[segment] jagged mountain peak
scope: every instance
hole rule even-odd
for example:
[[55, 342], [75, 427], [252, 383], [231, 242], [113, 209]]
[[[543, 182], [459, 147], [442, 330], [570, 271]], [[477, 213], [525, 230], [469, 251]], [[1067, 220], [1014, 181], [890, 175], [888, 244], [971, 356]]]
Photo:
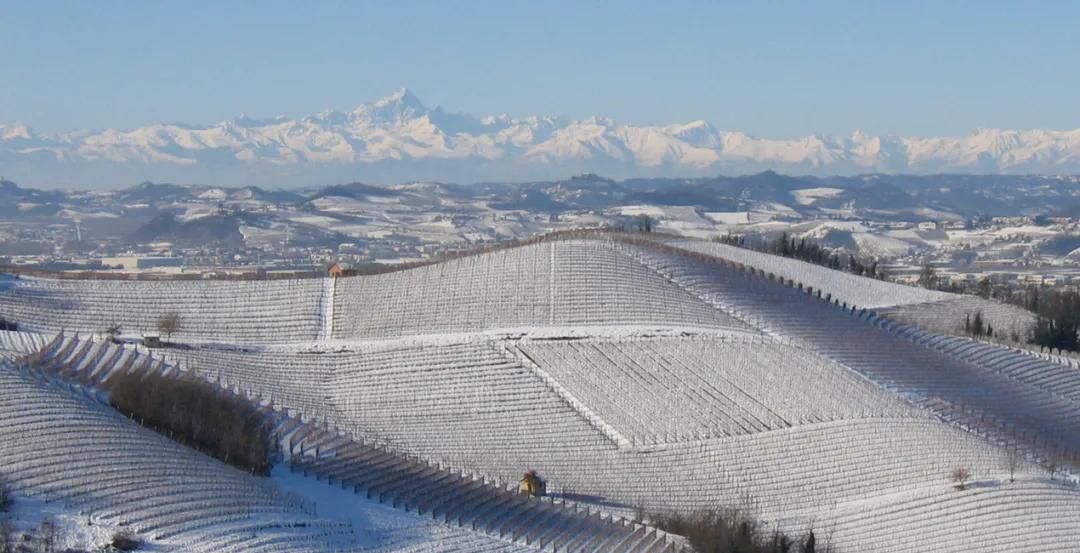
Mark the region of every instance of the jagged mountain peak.
[[370, 104], [359, 105], [352, 113], [359, 118], [370, 118], [373, 122], [384, 123], [401, 123], [407, 120], [429, 115], [431, 111], [414, 95], [407, 88], [401, 88], [392, 94], [384, 97]]
[[916, 138], [872, 135], [859, 131], [838, 138], [818, 135], [785, 139], [760, 138], [739, 131], [719, 130], [704, 119], [666, 125], [636, 125], [600, 116], [578, 118], [496, 115], [481, 116], [428, 107], [408, 89], [404, 88], [347, 112], [329, 110], [298, 119], [239, 116], [212, 126], [157, 124], [131, 130], [73, 131], [53, 137], [35, 134], [24, 125], [0, 125], [0, 159], [8, 167], [29, 167], [16, 178], [66, 170], [82, 175], [83, 163], [99, 167], [136, 166], [140, 178], [186, 180], [216, 179], [227, 169], [248, 179], [287, 184], [285, 177], [299, 173], [290, 166], [304, 165], [304, 174], [321, 167], [342, 168], [333, 174], [355, 179], [365, 167], [379, 167], [378, 180], [439, 179], [469, 180], [555, 178], [574, 172], [598, 172], [618, 176], [700, 176], [721, 173], [752, 173], [771, 168], [785, 173], [858, 174], [877, 172], [1080, 173], [1080, 131], [981, 129], [961, 137]]
[[374, 102], [372, 105], [376, 108], [382, 109], [391, 106], [409, 106], [419, 109], [426, 110], [426, 108], [420, 100], [408, 89], [403, 87], [390, 94]]

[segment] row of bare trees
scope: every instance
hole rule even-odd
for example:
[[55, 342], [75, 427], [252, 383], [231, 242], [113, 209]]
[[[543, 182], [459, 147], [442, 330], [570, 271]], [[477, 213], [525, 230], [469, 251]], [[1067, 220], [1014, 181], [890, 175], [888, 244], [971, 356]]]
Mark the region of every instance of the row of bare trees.
[[[1028, 310], [1036, 315], [1036, 323], [1025, 333], [1013, 332], [1012, 341], [1025, 340], [1029, 343], [1053, 350], [1080, 351], [1080, 292], [1067, 289], [1056, 289], [1034, 285], [1021, 287], [1008, 283], [995, 283], [987, 276], [975, 283], [953, 282], [947, 291], [980, 296], [987, 299], [995, 299]], [[994, 336], [995, 332], [989, 326], [988, 320], [983, 328], [978, 321], [967, 314], [965, 329], [969, 334], [977, 336]], [[975, 317], [985, 319], [979, 312]]]
[[[170, 340], [172, 335], [182, 330], [184, 326], [183, 320], [180, 314], [174, 311], [170, 311], [159, 316], [155, 323], [155, 327], [159, 333], [166, 337], [166, 341]], [[101, 332], [112, 341], [116, 342], [123, 331], [122, 326], [115, 321], [108, 324]]]
[[769, 531], [757, 520], [744, 511], [732, 508], [716, 510], [705, 510], [690, 514], [677, 514], [657, 515], [650, 517], [653, 523], [662, 530], [685, 537], [696, 553], [827, 553], [833, 550], [830, 544], [821, 544], [813, 530], [800, 537], [793, 537], [777, 530]]
[[225, 393], [211, 384], [190, 376], [182, 376], [174, 379], [157, 374], [131, 374], [110, 378], [108, 386], [109, 400], [113, 407], [144, 425], [185, 444], [204, 451], [220, 460], [256, 474], [267, 474], [272, 464], [274, 450], [272, 437], [262, 414], [248, 401]]
[[[1048, 476], [1052, 480], [1065, 471], [1069, 465], [1063, 452], [1054, 450], [1045, 453], [1037, 465], [1032, 464], [1028, 466], [1039, 466]], [[1029, 462], [1021, 451], [1017, 449], [1009, 449], [1002, 460], [1002, 468], [1007, 472], [1009, 484], [1015, 482], [1016, 476]], [[958, 466], [949, 471], [948, 478], [957, 490], [965, 490], [968, 482], [975, 476], [968, 467]]]

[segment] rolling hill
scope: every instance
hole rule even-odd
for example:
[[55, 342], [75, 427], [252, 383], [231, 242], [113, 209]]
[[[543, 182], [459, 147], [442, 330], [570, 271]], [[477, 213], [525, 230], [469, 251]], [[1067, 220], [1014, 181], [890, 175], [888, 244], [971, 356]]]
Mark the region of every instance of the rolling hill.
[[[0, 291], [0, 314], [25, 331], [0, 335], [8, 359], [0, 403], [14, 415], [20, 405], [63, 400], [54, 417], [71, 416], [67, 409], [99, 428], [80, 436], [73, 446], [111, 450], [94, 436], [125, 431], [163, 451], [169, 442], [114, 415], [96, 399], [109, 378], [132, 371], [194, 375], [252, 403], [275, 424], [283, 464], [385, 508], [439, 520], [421, 543], [437, 543], [441, 531], [477, 543], [459, 550], [675, 551], [686, 544], [653, 528], [651, 515], [728, 506], [746, 510], [764, 522], [799, 536], [812, 528], [839, 552], [927, 552], [1060, 551], [1075, 540], [1080, 503], [1075, 477], [1080, 460], [1080, 375], [1069, 361], [952, 335], [948, 321], [990, 305], [968, 298], [857, 277], [813, 265], [714, 244], [645, 234], [577, 233], [371, 275], [288, 281], [106, 281], [23, 278], [5, 280]], [[264, 540], [296, 531], [297, 550], [326, 551], [360, 547], [348, 532], [369, 535], [362, 521], [296, 530], [291, 511], [276, 517]], [[164, 310], [181, 312], [187, 324], [173, 338], [179, 346], [148, 350], [96, 337], [102, 320], [115, 320], [129, 339], [138, 338]], [[20, 469], [10, 476], [22, 493], [77, 493], [86, 482], [35, 488], [53, 478], [45, 467]], [[547, 478], [549, 497], [539, 501], [507, 492], [527, 468]], [[193, 540], [225, 540], [232, 523], [208, 521], [205, 526], [174, 526]], [[65, 440], [5, 448], [5, 455], [64, 455]], [[145, 508], [166, 514], [177, 493], [165, 488]], [[103, 469], [139, 465], [118, 453], [95, 462]], [[388, 551], [410, 550], [389, 532], [376, 541]], [[959, 490], [948, 474], [961, 466], [973, 477]], [[133, 528], [168, 547], [172, 538], [135, 523]], [[243, 495], [255, 505], [275, 504], [262, 496]], [[52, 419], [41, 426], [61, 435], [60, 423]], [[60, 462], [56, 479], [71, 470]], [[103, 499], [99, 512], [114, 512]]]

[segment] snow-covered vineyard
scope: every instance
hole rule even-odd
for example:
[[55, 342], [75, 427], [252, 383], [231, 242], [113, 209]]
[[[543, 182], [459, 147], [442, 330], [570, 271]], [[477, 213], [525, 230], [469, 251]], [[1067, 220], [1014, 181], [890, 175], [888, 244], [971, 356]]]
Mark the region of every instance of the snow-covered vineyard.
[[[1018, 314], [987, 302], [867, 279], [715, 243], [596, 235], [584, 238], [549, 240], [380, 275], [288, 281], [92, 281], [19, 278], [0, 281], [0, 316], [31, 332], [0, 332], [1, 477], [21, 496], [47, 499], [110, 527], [127, 527], [163, 548], [189, 551], [674, 551], [687, 546], [639, 516], [737, 506], [796, 536], [812, 529], [839, 552], [1067, 551], [1080, 540], [1080, 369], [1058, 358], [948, 335], [967, 308], [1023, 324]], [[104, 383], [130, 372], [196, 376], [253, 403], [272, 422], [282, 459], [270, 478], [250, 476], [177, 444], [115, 413], [103, 400]], [[184, 323], [168, 347], [150, 349], [132, 344], [165, 312], [178, 312]], [[537, 500], [511, 492], [529, 468], [546, 478], [548, 496]], [[119, 345], [102, 334], [108, 324], [118, 325], [129, 343]], [[960, 491], [948, 475], [959, 467], [972, 475]]]
[[239, 471], [212, 461], [130, 421], [70, 387], [22, 374], [7, 362], [0, 367], [0, 385], [4, 391], [0, 404], [3, 475], [19, 495], [63, 501], [66, 508], [76, 512], [91, 512], [105, 524], [123, 524], [167, 545], [194, 551], [312, 551], [328, 549], [352, 528], [314, 518], [311, 506]]
[[874, 309], [881, 314], [887, 314], [892, 318], [940, 333], [956, 333], [962, 331], [965, 316], [974, 316], [977, 312], [1003, 336], [1016, 332], [1022, 336], [1026, 327], [1034, 322], [1034, 314], [1013, 306], [972, 296], [961, 296], [862, 277], [839, 271], [828, 270], [800, 260], [781, 257], [720, 243], [691, 240], [671, 240], [669, 244], [692, 251], [708, 254], [749, 266], [830, 294], [842, 302], [862, 308]]
[[208, 340], [232, 343], [256, 343], [316, 339], [320, 320], [320, 297], [323, 281], [316, 279], [257, 281], [194, 281], [178, 282], [156, 281], [78, 280], [24, 278], [12, 281], [0, 281], [0, 314], [10, 320], [19, 321], [21, 329], [46, 332], [67, 329], [100, 332], [111, 325], [118, 325], [125, 334], [138, 335], [154, 332], [157, 320], [164, 311], [177, 312], [185, 322], [184, 329], [175, 337], [187, 340]]
[[672, 326], [702, 328], [745, 328], [738, 321], [708, 305], [603, 242], [588, 241], [566, 242], [553, 241], [481, 255], [472, 256], [398, 273], [341, 279], [337, 290], [333, 337], [341, 339], [389, 338], [421, 334], [463, 333], [491, 329], [507, 330], [573, 326]]

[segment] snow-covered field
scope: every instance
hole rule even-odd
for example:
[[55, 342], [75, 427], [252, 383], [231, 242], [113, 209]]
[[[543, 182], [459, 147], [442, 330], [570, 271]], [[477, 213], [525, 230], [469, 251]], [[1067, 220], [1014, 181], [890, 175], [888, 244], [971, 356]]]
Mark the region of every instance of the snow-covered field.
[[[92, 398], [63, 385], [32, 378], [6, 363], [0, 366], [0, 437], [3, 459], [0, 475], [16, 493], [16, 504], [28, 497], [65, 506], [58, 514], [72, 516], [89, 513], [108, 528], [124, 528], [174, 551], [276, 551], [282, 543], [294, 543], [297, 550], [320, 550], [353, 540], [351, 527], [313, 517], [310, 505], [264, 481], [213, 460], [139, 426]], [[64, 532], [89, 532], [70, 524]]]
[[1015, 551], [1055, 553], [1073, 551], [1076, 546], [1076, 523], [1080, 518], [1080, 490], [1047, 479], [1031, 478], [1010, 483], [1007, 479], [991, 479], [972, 481], [963, 492], [944, 486], [894, 494], [832, 509], [825, 514], [815, 513], [813, 521], [785, 522], [780, 527], [801, 527], [811, 523], [820, 528], [833, 529], [826, 536], [833, 544], [843, 544], [843, 550], [900, 553], [915, 551], [932, 551], [936, 553], [966, 553], [972, 551]]
[[[381, 551], [535, 551], [529, 536], [545, 535], [573, 549], [603, 551], [602, 543], [647, 544], [649, 528], [609, 519], [607, 513], [747, 507], [764, 521], [798, 534], [811, 527], [839, 551], [1065, 551], [1078, 540], [1080, 438], [1080, 372], [1059, 360], [949, 336], [933, 317], [969, 307], [966, 298], [877, 281], [713, 243], [686, 241], [658, 243], [605, 238], [549, 241], [381, 275], [290, 282], [161, 283], [16, 280], [0, 293], [0, 315], [33, 328], [67, 328], [62, 338], [0, 332], [0, 354], [12, 359], [43, 348], [53, 371], [93, 385], [115, 370], [189, 371], [293, 419], [310, 444], [303, 467], [321, 480], [278, 468], [270, 479], [249, 478], [128, 423], [72, 386], [46, 382], [8, 367], [0, 373], [1, 453], [14, 461], [0, 470], [26, 496], [49, 497], [89, 490], [107, 469], [138, 483], [172, 466], [180, 480], [154, 479], [158, 497], [178, 497], [152, 509], [166, 519], [213, 481], [243, 513], [270, 508], [277, 522], [265, 535], [296, 538], [310, 551], [365, 547]], [[542, 522], [564, 516], [561, 504], [493, 500], [478, 531], [404, 513], [430, 482], [432, 495], [460, 493], [463, 506], [488, 487], [512, 486], [527, 468], [540, 472], [557, 500], [601, 508], [579, 524], [597, 530], [565, 536]], [[192, 347], [139, 352], [87, 336], [95, 319], [107, 318], [110, 293], [116, 313], [127, 318], [176, 306], [197, 324], [179, 339]], [[401, 504], [369, 501], [326, 477], [348, 478], [351, 460], [393, 455], [406, 473], [378, 485], [410, 487]], [[155, 535], [164, 546], [181, 537], [223, 544], [233, 521], [192, 528], [175, 523], [176, 536], [133, 523], [115, 497], [89, 493], [97, 520]], [[947, 475], [960, 466], [974, 475], [966, 490], [956, 490]], [[321, 521], [300, 529], [284, 522], [299, 519]], [[57, 460], [44, 466], [29, 463], [35, 454]], [[33, 427], [41, 439], [17, 440]], [[45, 314], [62, 318], [48, 326]]]
[[32, 353], [44, 347], [48, 340], [46, 335], [33, 333], [21, 332], [12, 332], [0, 331], [0, 360], [12, 360], [18, 357]]
[[844, 190], [835, 188], [825, 187], [817, 187], [813, 188], [801, 189], [792, 191], [791, 193], [797, 203], [801, 205], [808, 205], [813, 204], [815, 200], [826, 198], [831, 198], [843, 193]]
[[[0, 514], [0, 523], [9, 522], [17, 540], [26, 541], [24, 537], [30, 537], [30, 542], [43, 537], [43, 527], [51, 526], [56, 529], [54, 545], [57, 551], [97, 551], [106, 548], [116, 533], [122, 531], [120, 527], [106, 521], [65, 509], [63, 505], [38, 498], [15, 494], [12, 505], [7, 512]], [[157, 544], [148, 543], [140, 550], [147, 551], [161, 551], [167, 549]]]
[[747, 328], [726, 314], [715, 310], [618, 251], [610, 242], [594, 240], [548, 242], [463, 258], [402, 272], [343, 279], [337, 285], [333, 337], [343, 339], [361, 339], [488, 330], [561, 326], [629, 325], [690, 326], [705, 328]]
[[434, 553], [444, 551], [475, 551], [489, 553], [523, 553], [532, 549], [498, 541], [475, 533], [441, 524], [430, 518], [408, 513], [366, 498], [350, 491], [329, 485], [325, 481], [277, 466], [271, 473], [270, 480], [282, 490], [302, 498], [314, 506], [319, 516], [351, 525], [357, 538], [350, 545], [366, 551], [382, 551], [398, 553]]
[[677, 247], [717, 257], [759, 269], [830, 294], [844, 302], [867, 308], [877, 308], [942, 300], [953, 297], [947, 294], [888, 282], [865, 278], [829, 269], [803, 261], [767, 254], [716, 242], [693, 240], [671, 240], [671, 244]]
[[1023, 341], [1036, 320], [1036, 316], [1030, 312], [1015, 306], [971, 296], [953, 296], [940, 301], [896, 306], [878, 310], [880, 314], [904, 323], [945, 334], [963, 334], [965, 320], [979, 315], [994, 329], [994, 333], [1001, 339], [1016, 342]]
[[[300, 414], [288, 398], [270, 395], [265, 406], [271, 428], [276, 428], [289, 463], [294, 469], [335, 481], [333, 489], [278, 469], [271, 479], [311, 500], [305, 514], [331, 513], [334, 524], [352, 523], [352, 529], [363, 529], [369, 546], [385, 548], [390, 544], [415, 544], [420, 551], [434, 545], [437, 549], [456, 544], [469, 551], [517, 551], [520, 545], [569, 541], [585, 550], [607, 543], [623, 546], [628, 553], [662, 550], [670, 551], [674, 544], [663, 532], [608, 514], [600, 515], [594, 506], [584, 511], [561, 496], [558, 502], [529, 500], [506, 491], [499, 480], [471, 476], [398, 452], [398, 446], [368, 436], [352, 437], [324, 428], [341, 421], [332, 417], [313, 419], [310, 412]], [[178, 367], [154, 354], [105, 341], [57, 335], [40, 353], [26, 359], [35, 374], [53, 375], [76, 381], [90, 388], [120, 372], [143, 371], [175, 376]], [[403, 520], [393, 520], [387, 529], [387, 513], [377, 504], [387, 504], [411, 514]], [[456, 533], [441, 525], [416, 524], [415, 515], [425, 515], [444, 520]], [[216, 380], [212, 381], [245, 394], [256, 394], [260, 388], [241, 388], [237, 381]], [[364, 489], [366, 501], [348, 498]], [[344, 494], [334, 492], [338, 484], [351, 492]], [[198, 529], [204, 521], [188, 519]], [[422, 536], [430, 534], [432, 543], [425, 543]], [[306, 354], [329, 355], [326, 351]], [[195, 367], [194, 373], [206, 375]]]
[[325, 283], [321, 279], [254, 281], [167, 281], [71, 280], [26, 277], [11, 281], [6, 288], [0, 287], [0, 315], [19, 323], [21, 329], [52, 332], [66, 330], [87, 333], [102, 333], [111, 325], [118, 325], [125, 336], [140, 337], [145, 334], [158, 335], [157, 321], [163, 314], [173, 312], [181, 316], [181, 328], [171, 337], [177, 340], [192, 340], [249, 343], [312, 340], [318, 335], [320, 297]]

